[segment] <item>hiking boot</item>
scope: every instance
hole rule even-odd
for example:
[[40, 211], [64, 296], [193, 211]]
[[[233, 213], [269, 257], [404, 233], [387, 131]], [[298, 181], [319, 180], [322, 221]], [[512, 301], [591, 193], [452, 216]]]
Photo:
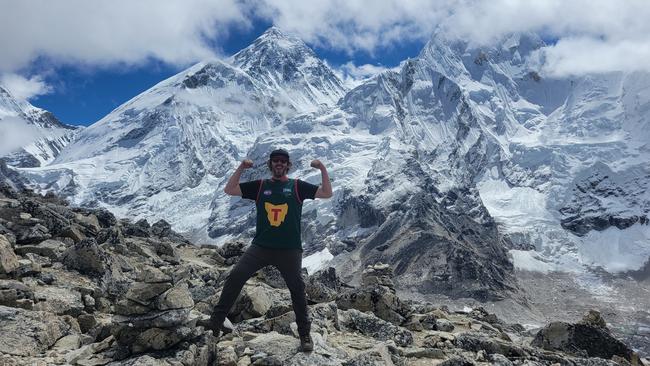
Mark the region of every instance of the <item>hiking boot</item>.
[[224, 321], [219, 324], [219, 321], [211, 317], [206, 325], [206, 329], [212, 330], [214, 336], [219, 337], [223, 335], [233, 333], [234, 327], [228, 318], [225, 318]]
[[314, 345], [311, 337], [308, 333], [304, 335], [300, 335], [300, 351], [305, 352], [309, 352], [313, 351]]

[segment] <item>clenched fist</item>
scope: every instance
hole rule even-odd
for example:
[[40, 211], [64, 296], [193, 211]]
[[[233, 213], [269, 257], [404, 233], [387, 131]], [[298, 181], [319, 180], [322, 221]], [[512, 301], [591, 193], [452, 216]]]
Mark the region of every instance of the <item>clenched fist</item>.
[[313, 160], [310, 165], [312, 167], [317, 169], [321, 169], [324, 166], [320, 160]]
[[246, 159], [242, 161], [241, 166], [245, 169], [247, 169], [253, 167], [253, 161], [249, 159]]

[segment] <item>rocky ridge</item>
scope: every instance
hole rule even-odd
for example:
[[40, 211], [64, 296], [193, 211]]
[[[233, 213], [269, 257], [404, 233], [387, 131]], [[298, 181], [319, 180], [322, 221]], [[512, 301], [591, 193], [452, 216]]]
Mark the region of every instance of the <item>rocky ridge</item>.
[[266, 268], [248, 282], [229, 316], [235, 323], [235, 333], [218, 338], [204, 327], [228, 271], [245, 249], [245, 244], [236, 240], [221, 247], [194, 245], [175, 233], [167, 222], [161, 220], [151, 225], [145, 219], [135, 222], [116, 218], [106, 210], [75, 208], [53, 195], [41, 196], [2, 185], [0, 191], [0, 360], [3, 365], [394, 365], [472, 365], [487, 364], [510, 365], [640, 365], [645, 363], [630, 348], [612, 336], [600, 314], [592, 311], [576, 324], [556, 322], [534, 333], [517, 324], [507, 324], [479, 307], [466, 312], [451, 312], [445, 307], [403, 300], [396, 295], [393, 270], [389, 265], [377, 263], [365, 268], [357, 288], [342, 282], [333, 268], [306, 275], [306, 288], [313, 323], [312, 334], [316, 347], [312, 353], [298, 353], [295, 322], [289, 294], [276, 271]]

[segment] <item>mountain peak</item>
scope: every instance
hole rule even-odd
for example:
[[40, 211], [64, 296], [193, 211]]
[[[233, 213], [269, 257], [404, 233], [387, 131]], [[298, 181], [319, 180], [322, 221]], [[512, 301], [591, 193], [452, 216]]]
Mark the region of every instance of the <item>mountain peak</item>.
[[259, 38], [268, 37], [275, 37], [286, 38], [287, 36], [283, 31], [282, 33], [281, 29], [275, 26], [272, 26], [266, 30]]
[[231, 63], [245, 72], [254, 79], [281, 93], [297, 110], [304, 111], [317, 109], [321, 104], [334, 105], [346, 91], [342, 83], [330, 68], [299, 38], [286, 34], [274, 26], [267, 30], [250, 45], [232, 56]]

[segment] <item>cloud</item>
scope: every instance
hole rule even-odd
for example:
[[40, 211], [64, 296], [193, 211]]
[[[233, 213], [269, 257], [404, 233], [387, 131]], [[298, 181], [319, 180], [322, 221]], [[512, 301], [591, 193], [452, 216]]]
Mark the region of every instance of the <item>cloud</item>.
[[358, 66], [350, 61], [334, 69], [335, 72], [340, 79], [344, 82], [347, 87], [351, 89], [362, 83], [366, 79], [388, 70], [396, 71], [400, 70], [400, 66], [390, 68], [379, 65], [366, 64]]
[[249, 24], [236, 0], [162, 0], [122, 0], [100, 1], [72, 0], [53, 1], [47, 0], [4, 1], [0, 15], [0, 48], [2, 52], [0, 59], [0, 71], [10, 72], [24, 68], [39, 57], [45, 56], [56, 62], [93, 65], [136, 64], [155, 59], [174, 64], [181, 64], [215, 56], [216, 52], [210, 42], [226, 34], [229, 27], [235, 24], [245, 27]]
[[580, 74], [591, 72], [650, 70], [650, 63], [645, 62], [650, 45], [650, 7], [646, 0], [611, 1], [607, 0], [555, 0], [533, 1], [493, 0], [389, 0], [369, 2], [361, 0], [340, 0], [320, 1], [316, 4], [299, 0], [258, 0], [256, 10], [257, 15], [269, 19], [281, 28], [293, 33], [310, 43], [353, 53], [361, 51], [373, 54], [378, 50], [408, 40], [428, 40], [434, 32], [443, 37], [466, 40], [475, 45], [490, 45], [510, 33], [533, 32], [560, 41], [545, 48], [545, 72], [555, 75]]
[[381, 52], [390, 52], [390, 47], [405, 41], [427, 41], [435, 31], [440, 36], [466, 40], [477, 45], [487, 45], [510, 33], [534, 31], [559, 42], [545, 48], [546, 72], [553, 74], [579, 73], [583, 70], [604, 71], [650, 69], [650, 63], [642, 62], [650, 46], [650, 7], [647, 0], [554, 0], [532, 1], [494, 0], [376, 0], [327, 0], [312, 2], [301, 0], [138, 0], [93, 1], [81, 0], [23, 0], [6, 2], [0, 14], [0, 71], [15, 72], [43, 56], [58, 62], [90, 65], [141, 64], [153, 59], [173, 64], [181, 65], [220, 55], [219, 44], [228, 33], [246, 29], [261, 18], [315, 46], [347, 52], [352, 58], [361, 51], [381, 59]]
[[43, 133], [35, 126], [18, 117], [5, 117], [0, 122], [0, 156], [6, 155], [44, 136]]
[[13, 97], [19, 100], [28, 100], [34, 97], [52, 92], [52, 87], [45, 82], [40, 76], [36, 75], [28, 79], [20, 75], [11, 73], [12, 74], [3, 74], [0, 78], [0, 84], [11, 93]]

